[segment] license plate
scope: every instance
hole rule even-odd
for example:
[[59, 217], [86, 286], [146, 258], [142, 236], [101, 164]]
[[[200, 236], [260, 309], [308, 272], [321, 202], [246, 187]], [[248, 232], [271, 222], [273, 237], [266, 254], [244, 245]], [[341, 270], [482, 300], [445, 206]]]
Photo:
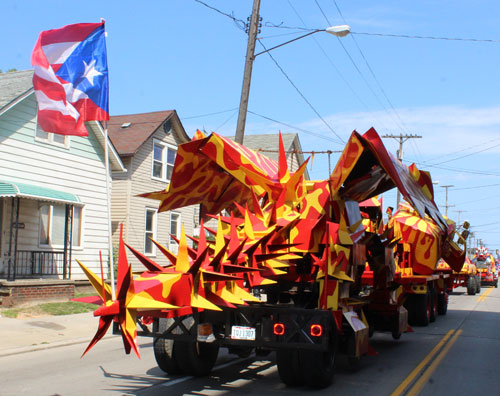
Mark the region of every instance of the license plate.
[[255, 340], [255, 336], [256, 332], [255, 328], [243, 326], [232, 326], [231, 333], [231, 338], [233, 339], [246, 340]]

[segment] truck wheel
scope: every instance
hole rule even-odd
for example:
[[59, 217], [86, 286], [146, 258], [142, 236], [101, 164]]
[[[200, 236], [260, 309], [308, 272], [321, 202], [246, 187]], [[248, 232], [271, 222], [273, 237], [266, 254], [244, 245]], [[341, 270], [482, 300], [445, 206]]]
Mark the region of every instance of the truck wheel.
[[448, 301], [448, 294], [446, 293], [441, 293], [443, 294], [438, 294], [437, 299], [437, 311], [439, 315], [446, 315], [447, 311]]
[[416, 296], [412, 294], [411, 294], [406, 297], [406, 298], [404, 305], [408, 312], [408, 324], [412, 326], [417, 325], [416, 320], [415, 308], [416, 304], [415, 305]]
[[204, 376], [209, 375], [215, 363], [218, 355], [219, 345], [215, 343], [209, 343], [193, 341], [176, 341], [174, 344], [173, 352], [175, 359], [183, 374], [195, 376]]
[[[168, 374], [173, 375], [177, 374], [181, 374], [181, 370], [178, 365], [173, 355], [173, 351], [174, 341], [172, 340], [161, 338], [155, 338], [153, 342], [153, 347], [155, 359], [157, 363], [159, 368]], [[159, 318], [159, 332], [163, 333], [170, 326], [173, 319]]]
[[475, 276], [474, 276], [476, 287], [476, 293], [480, 293], [481, 291], [481, 282], [479, 277]]
[[329, 349], [324, 352], [305, 350], [300, 351], [299, 356], [301, 367], [304, 374], [304, 378], [307, 385], [314, 388], [324, 388], [328, 386], [332, 383], [335, 371], [335, 367], [337, 344], [337, 338], [336, 334], [332, 334]]
[[415, 310], [415, 326], [428, 326], [430, 319], [430, 306], [428, 303], [429, 293], [425, 294], [414, 294]]
[[475, 295], [476, 293], [476, 287], [474, 283], [475, 283], [472, 277], [468, 277], [466, 285], [467, 289], [467, 294], [470, 295]]
[[429, 313], [429, 322], [435, 322], [435, 321], [437, 317], [437, 294], [435, 289], [433, 285], [432, 287], [429, 288], [428, 298], [428, 302], [429, 308], [428, 307]]
[[299, 386], [304, 385], [305, 382], [301, 368], [299, 358], [300, 360], [300, 355], [298, 350], [284, 349], [277, 349], [276, 352], [276, 358], [279, 376], [282, 382], [286, 385], [290, 387]]

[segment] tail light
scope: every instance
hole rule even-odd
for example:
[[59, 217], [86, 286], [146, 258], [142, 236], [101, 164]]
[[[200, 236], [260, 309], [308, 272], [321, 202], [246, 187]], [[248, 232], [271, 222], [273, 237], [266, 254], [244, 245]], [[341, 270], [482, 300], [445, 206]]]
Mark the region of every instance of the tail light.
[[278, 336], [280, 336], [284, 334], [285, 332], [285, 325], [282, 323], [275, 323], [273, 326], [273, 333]]
[[323, 330], [322, 325], [318, 324], [312, 324], [310, 327], [310, 332], [311, 336], [318, 337], [319, 337], [323, 334]]

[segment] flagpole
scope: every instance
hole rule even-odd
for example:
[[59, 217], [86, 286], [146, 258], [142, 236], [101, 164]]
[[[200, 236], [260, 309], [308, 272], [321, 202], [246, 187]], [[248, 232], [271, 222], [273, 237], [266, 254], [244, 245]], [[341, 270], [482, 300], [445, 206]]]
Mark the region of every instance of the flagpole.
[[109, 249], [109, 264], [111, 281], [112, 295], [112, 300], [116, 299], [115, 298], [115, 288], [114, 265], [113, 255], [112, 232], [112, 228], [110, 208], [111, 204], [110, 200], [109, 185], [109, 174], [110, 176], [109, 167], [109, 159], [108, 136], [108, 131], [107, 122], [105, 119], [104, 123], [105, 141], [105, 161], [106, 183], [106, 190], [107, 212], [108, 237]]

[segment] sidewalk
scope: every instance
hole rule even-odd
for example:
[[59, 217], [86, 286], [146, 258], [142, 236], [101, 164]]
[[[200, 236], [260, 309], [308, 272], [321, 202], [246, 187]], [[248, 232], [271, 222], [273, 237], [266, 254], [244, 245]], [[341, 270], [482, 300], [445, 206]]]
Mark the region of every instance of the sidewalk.
[[[15, 319], [4, 317], [0, 317], [0, 357], [21, 353], [51, 348], [80, 343], [89, 343], [93, 337], [98, 327], [98, 318], [94, 317], [92, 312], [87, 313], [58, 316], [46, 316], [38, 318], [22, 319]], [[112, 336], [111, 328], [105, 337]], [[82, 353], [84, 349], [82, 345]]]

